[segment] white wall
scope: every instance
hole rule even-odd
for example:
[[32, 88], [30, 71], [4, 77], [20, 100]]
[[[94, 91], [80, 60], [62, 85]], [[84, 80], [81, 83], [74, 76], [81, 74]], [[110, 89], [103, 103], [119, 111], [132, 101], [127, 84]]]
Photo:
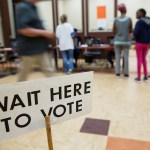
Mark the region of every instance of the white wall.
[[64, 4], [64, 0], [59, 0], [58, 3], [58, 10], [59, 22], [60, 24], [60, 16], [65, 13], [64, 6], [65, 8]]
[[136, 20], [137, 22], [136, 17], [136, 11], [141, 8], [142, 8], [146, 9], [147, 13], [147, 16], [150, 16], [150, 0], [118, 0], [118, 3], [122, 3], [126, 4], [127, 8], [127, 15], [132, 18], [134, 26], [135, 24]]
[[50, 31], [53, 31], [53, 22], [52, 7], [52, 1], [50, 0], [48, 1], [43, 1], [42, 3], [42, 1], [36, 4], [36, 5], [38, 9], [38, 11], [40, 18], [42, 21], [45, 28]]
[[14, 13], [12, 0], [7, 0], [8, 2], [9, 13], [10, 19], [11, 33], [11, 38], [14, 39], [16, 38], [15, 23], [14, 22]]
[[[66, 14], [68, 17], [68, 22], [72, 24], [73, 27], [79, 29], [81, 32], [82, 30], [82, 4], [81, 2], [83, 1], [79, 0], [59, 0], [58, 7], [59, 5], [59, 20], [60, 18], [60, 17], [62, 14]], [[60, 20], [59, 21], [60, 24]]]
[[105, 20], [106, 22], [106, 30], [108, 30], [112, 29], [112, 26], [114, 18], [114, 0], [89, 0], [89, 31], [96, 31], [98, 29], [99, 25], [98, 26], [97, 11], [97, 7], [100, 6], [106, 6], [106, 13], [107, 19]]
[[3, 47], [4, 46], [4, 42], [2, 29], [2, 23], [1, 12], [0, 14], [0, 47]]

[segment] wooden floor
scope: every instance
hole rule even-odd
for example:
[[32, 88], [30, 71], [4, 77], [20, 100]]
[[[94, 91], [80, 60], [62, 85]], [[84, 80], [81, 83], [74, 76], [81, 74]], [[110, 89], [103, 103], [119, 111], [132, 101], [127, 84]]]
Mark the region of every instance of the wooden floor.
[[[92, 112], [85, 116], [52, 126], [52, 130], [54, 146], [54, 150], [150, 150], [150, 83], [143, 83], [139, 84], [134, 81], [134, 77], [136, 77], [136, 61], [134, 52], [130, 54], [130, 77], [127, 79], [121, 78], [117, 79], [113, 73], [106, 73], [96, 72], [94, 76], [94, 88]], [[0, 150], [44, 150], [48, 149], [47, 144], [45, 129], [42, 129], [37, 131], [29, 133], [19, 137], [11, 139], [6, 141], [0, 142]], [[106, 121], [104, 120], [110, 121], [110, 123], [108, 131], [108, 135], [89, 134], [85, 133], [81, 133], [80, 130], [86, 118], [96, 119]], [[15, 75], [0, 79], [0, 84], [3, 84], [15, 82], [17, 77]], [[32, 73], [29, 79], [41, 78], [45, 77], [40, 73]]]

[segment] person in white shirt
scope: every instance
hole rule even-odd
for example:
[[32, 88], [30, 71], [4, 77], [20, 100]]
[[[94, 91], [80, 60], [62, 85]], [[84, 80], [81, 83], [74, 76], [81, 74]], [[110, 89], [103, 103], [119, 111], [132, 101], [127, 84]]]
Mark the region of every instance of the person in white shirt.
[[58, 40], [59, 44], [59, 47], [62, 54], [63, 59], [64, 67], [66, 73], [69, 74], [73, 71], [74, 67], [73, 62], [73, 55], [74, 45], [73, 38], [75, 35], [74, 30], [72, 26], [72, 25], [67, 22], [67, 17], [65, 14], [60, 17], [61, 23], [61, 24], [57, 26], [56, 31], [56, 36]]

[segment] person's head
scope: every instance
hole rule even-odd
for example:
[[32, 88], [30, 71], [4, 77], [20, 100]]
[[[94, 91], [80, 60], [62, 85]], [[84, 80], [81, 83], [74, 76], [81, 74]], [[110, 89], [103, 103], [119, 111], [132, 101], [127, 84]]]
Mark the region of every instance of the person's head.
[[74, 28], [74, 32], [77, 33], [78, 31], [78, 29], [76, 28]]
[[121, 14], [126, 14], [127, 10], [125, 4], [122, 3], [117, 5], [117, 10], [120, 11]]
[[137, 10], [136, 14], [136, 18], [139, 19], [145, 17], [146, 17], [146, 10], [142, 8], [138, 10]]
[[66, 23], [67, 21], [67, 15], [64, 14], [60, 17], [61, 23]]

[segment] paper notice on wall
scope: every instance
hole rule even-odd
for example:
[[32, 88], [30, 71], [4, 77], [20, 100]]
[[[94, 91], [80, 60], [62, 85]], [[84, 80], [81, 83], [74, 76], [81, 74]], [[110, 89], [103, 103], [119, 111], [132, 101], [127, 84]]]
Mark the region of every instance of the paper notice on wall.
[[97, 9], [97, 19], [106, 19], [107, 15], [106, 17], [106, 6], [98, 6]]
[[98, 28], [102, 30], [106, 28], [106, 19], [99, 19], [97, 20]]

